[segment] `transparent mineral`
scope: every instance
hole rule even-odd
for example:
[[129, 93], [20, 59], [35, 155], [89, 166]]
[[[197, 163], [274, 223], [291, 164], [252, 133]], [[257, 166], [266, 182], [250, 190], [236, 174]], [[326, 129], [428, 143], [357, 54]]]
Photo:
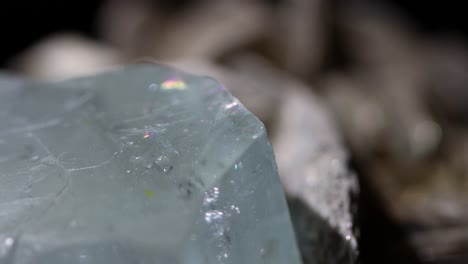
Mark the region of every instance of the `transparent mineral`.
[[0, 90], [0, 264], [54, 264], [58, 263], [121, 264], [173, 263], [177, 264], [250, 263], [296, 264], [300, 263], [286, 202], [278, 176], [274, 156], [263, 125], [217, 82], [210, 78], [193, 76], [159, 66], [136, 66], [92, 77], [53, 83], [34, 83], [15, 80], [2, 80]]

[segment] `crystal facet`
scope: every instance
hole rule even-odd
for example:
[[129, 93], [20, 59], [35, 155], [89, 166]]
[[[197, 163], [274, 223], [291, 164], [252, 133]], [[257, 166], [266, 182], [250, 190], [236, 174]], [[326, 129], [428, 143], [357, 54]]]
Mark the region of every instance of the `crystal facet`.
[[53, 83], [24, 83], [16, 81], [2, 81], [0, 89], [0, 263], [10, 264], [101, 263], [195, 263], [256, 263], [295, 264], [300, 262], [286, 203], [277, 172], [274, 156], [263, 125], [216, 81], [210, 78], [190, 75], [160, 66], [136, 66], [92, 77]]

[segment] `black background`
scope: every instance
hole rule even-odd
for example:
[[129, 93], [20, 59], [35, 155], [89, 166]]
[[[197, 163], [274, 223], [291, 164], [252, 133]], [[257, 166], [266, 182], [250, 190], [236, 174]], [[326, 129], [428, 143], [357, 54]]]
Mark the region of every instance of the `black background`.
[[[67, 31], [81, 32], [91, 37], [96, 37], [95, 19], [104, 0], [86, 1], [82, 0], [72, 1], [61, 0], [35, 1], [15, 1], [1, 0], [0, 5], [0, 31], [2, 35], [0, 50], [0, 66], [2, 66], [11, 58], [40, 39], [54, 32]], [[430, 33], [435, 32], [446, 32], [463, 34], [468, 37], [468, 25], [465, 15], [464, 1], [415, 1], [393, 0], [379, 0], [400, 8], [422, 31]], [[189, 0], [166, 1], [154, 1], [169, 7]]]

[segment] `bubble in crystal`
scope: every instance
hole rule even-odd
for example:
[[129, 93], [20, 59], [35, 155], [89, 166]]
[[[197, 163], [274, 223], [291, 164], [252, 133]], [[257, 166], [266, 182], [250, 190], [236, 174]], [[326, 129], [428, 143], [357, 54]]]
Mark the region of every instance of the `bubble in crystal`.
[[161, 171], [167, 174], [168, 173], [173, 169], [173, 166], [171, 161], [169, 157], [165, 155], [160, 155], [154, 162]]
[[231, 205], [230, 208], [232, 210], [239, 214], [240, 212], [240, 211], [239, 207], [235, 206], [236, 205]]
[[210, 210], [205, 213], [205, 219], [207, 223], [212, 223], [213, 221], [220, 220], [223, 218], [223, 212], [216, 210]]
[[220, 192], [219, 193], [219, 188], [215, 186], [212, 189], [205, 192], [205, 195], [203, 203], [206, 206], [216, 202], [218, 200]]
[[158, 87], [158, 85], [154, 83], [153, 83], [149, 85], [148, 90], [151, 91], [157, 91]]
[[134, 164], [138, 164], [141, 163], [142, 159], [142, 157], [138, 156], [131, 156], [130, 158], [130, 162]]
[[235, 170], [241, 169], [243, 166], [242, 162], [239, 162], [235, 164], [234, 167]]

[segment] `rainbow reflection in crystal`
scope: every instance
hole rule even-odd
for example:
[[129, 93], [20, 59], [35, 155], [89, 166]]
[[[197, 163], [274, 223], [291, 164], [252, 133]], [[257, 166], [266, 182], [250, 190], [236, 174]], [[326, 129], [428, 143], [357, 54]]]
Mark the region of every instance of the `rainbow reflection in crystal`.
[[161, 88], [165, 90], [184, 90], [188, 87], [187, 86], [185, 82], [181, 80], [170, 79], [165, 81], [161, 84]]

